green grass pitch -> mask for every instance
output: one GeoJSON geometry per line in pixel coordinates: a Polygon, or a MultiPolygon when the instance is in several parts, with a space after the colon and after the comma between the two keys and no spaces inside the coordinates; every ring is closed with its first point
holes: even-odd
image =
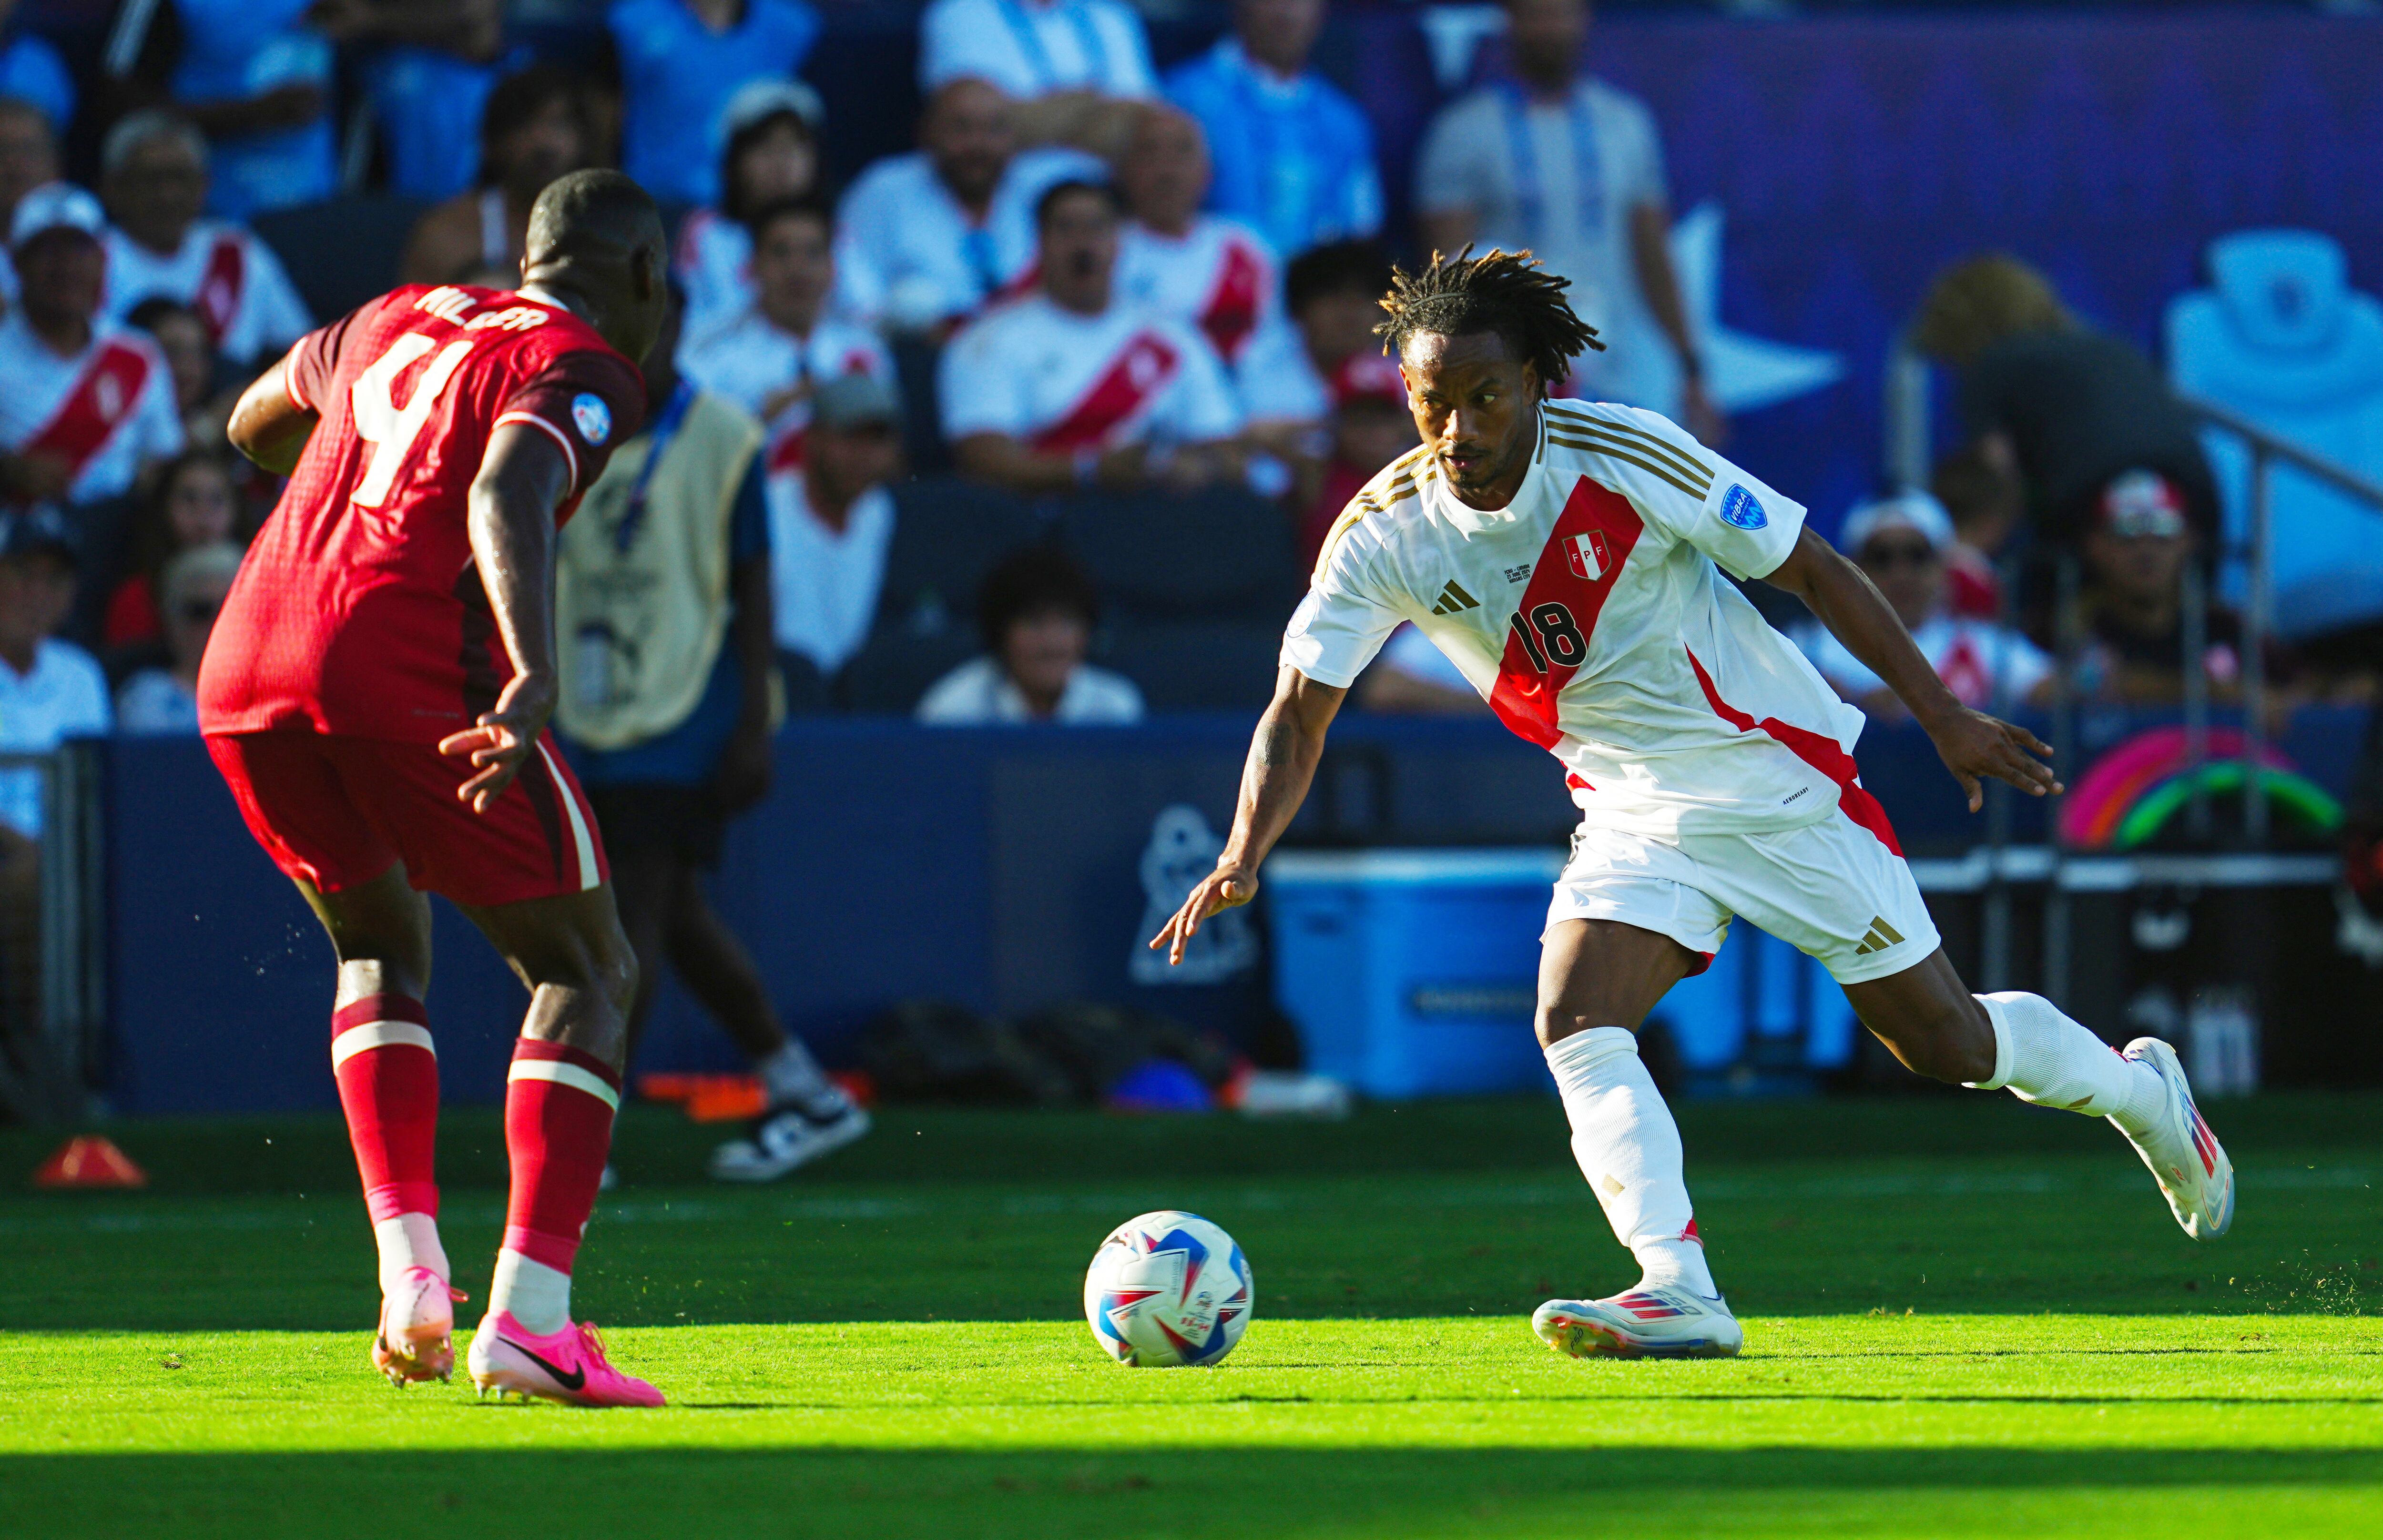
{"type": "MultiPolygon", "coordinates": [[[[615,1358],[673,1396],[666,1411],[598,1413],[476,1401],[463,1385],[392,1391],[364,1362],[375,1300],[368,1234],[335,1121],[130,1125],[117,1135],[158,1180],[140,1196],[0,1193],[0,1535],[562,1534],[864,1536],[2018,1535],[2159,1532],[2204,1536],[2383,1535],[2383,1098],[2273,1098],[2211,1108],[2243,1183],[2235,1233],[2204,1247],[2179,1235],[2132,1154],[2103,1126],[1990,1097],[1682,1108],[1702,1229],[1748,1335],[1745,1357],[1728,1362],[1573,1362],[1538,1347],[1526,1316],[1549,1294],[1614,1291],[1635,1276],[1573,1170],[1552,1102],[1383,1108],[1327,1127],[896,1110],[867,1142],[779,1187],[727,1190],[698,1177],[712,1131],[634,1110],[618,1146],[629,1185],[600,1206],[578,1276],[580,1312],[606,1324],[615,1358]],[[1257,1317],[1239,1352],[1214,1371],[1124,1371],[1097,1351],[1078,1312],[1081,1269],[1104,1232],[1135,1212],[1171,1204],[1204,1212],[1242,1240],[1258,1280],[1257,1317]]],[[[502,1210],[495,1120],[463,1113],[442,1134],[447,1238],[463,1286],[480,1296],[502,1210]]],[[[0,1129],[0,1179],[31,1170],[47,1140],[0,1129]]]]}

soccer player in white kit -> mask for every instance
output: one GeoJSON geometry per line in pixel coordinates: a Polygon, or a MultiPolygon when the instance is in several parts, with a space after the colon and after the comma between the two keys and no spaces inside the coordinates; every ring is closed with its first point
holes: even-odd
{"type": "Polygon", "coordinates": [[[1255,731],[1232,830],[1216,864],[1151,944],[1177,958],[1206,917],[1255,896],[1260,865],[1303,802],[1342,696],[1394,629],[1408,621],[1442,649],[1511,729],[1555,754],[1584,815],[1544,929],[1536,1027],[1572,1126],[1574,1152],[1616,1234],[1644,1269],[1638,1286],[1611,1299],[1548,1300],[1532,1322],[1549,1346],[1574,1356],[1733,1356],[1743,1335],[1710,1274],[1685,1181],[1679,1132],[1636,1052],[1636,1029],[1670,986],[1708,965],[1736,914],[1797,945],[1831,970],[1867,1027],[1917,1073],[2107,1119],[2131,1140],[2189,1237],[2214,1239],[2233,1217],[2232,1167],[2195,1108],[2175,1051],[2148,1037],[2118,1053],[2039,995],[1970,995],[1949,961],[1882,808],[1861,785],[1849,751],[1863,720],[1715,568],[1792,592],[1910,708],[1977,810],[1987,776],[2038,796],[2062,790],[2028,731],[1962,706],[1937,678],[1883,598],[1855,566],[1803,524],[1805,511],[1651,412],[1546,397],[1594,335],[1529,254],[1467,251],[1396,277],[1378,330],[1396,348],[1422,446],[1378,474],[1338,520],[1285,637],[1276,695],[1255,731]]]}

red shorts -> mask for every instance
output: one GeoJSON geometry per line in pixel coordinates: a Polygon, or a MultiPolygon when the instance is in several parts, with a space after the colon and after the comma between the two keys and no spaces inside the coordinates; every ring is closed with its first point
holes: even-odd
{"type": "Polygon", "coordinates": [[[411,885],[475,907],[580,893],[609,880],[609,869],[594,813],[549,733],[486,814],[475,813],[456,794],[472,771],[467,758],[441,755],[435,745],[323,733],[303,729],[207,735],[206,745],[253,835],[285,874],[333,893],[371,881],[402,860],[411,885]]]}

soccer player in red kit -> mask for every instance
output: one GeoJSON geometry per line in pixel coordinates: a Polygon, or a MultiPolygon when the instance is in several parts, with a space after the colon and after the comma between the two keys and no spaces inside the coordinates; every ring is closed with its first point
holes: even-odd
{"type": "Polygon", "coordinates": [[[339,962],[331,1056],[379,1248],[383,1306],[371,1360],[396,1385],[451,1374],[453,1364],[451,1273],[438,1239],[433,1158],[438,1096],[436,1054],[422,1003],[431,970],[428,890],[445,894],[484,931],[532,992],[509,1078],[505,1123],[512,1191],[487,1314],[471,1345],[468,1369],[477,1386],[586,1405],[661,1405],[653,1386],[611,1369],[593,1328],[569,1319],[570,1272],[609,1152],[636,963],[618,920],[593,813],[545,729],[558,694],[553,620],[555,536],[615,447],[637,431],[645,395],[637,364],[657,336],[666,303],[663,231],[652,199],[619,173],[588,170],[555,181],[534,205],[519,292],[457,287],[399,289],[307,337],[245,392],[229,425],[233,444],[290,483],[228,594],[200,671],[201,728],[251,830],[326,925],[339,962]]]}

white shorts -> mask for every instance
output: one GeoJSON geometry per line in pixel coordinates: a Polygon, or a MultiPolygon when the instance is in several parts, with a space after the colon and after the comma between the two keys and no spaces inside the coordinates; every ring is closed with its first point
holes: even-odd
{"type": "Polygon", "coordinates": [[[1890,976],[1919,964],[1937,949],[1941,941],[1906,861],[1870,829],[1843,815],[1803,827],[1776,832],[1685,836],[1676,843],[1584,824],[1574,835],[1570,858],[1555,884],[1548,927],[1571,919],[1611,919],[1668,936],[1709,961],[1722,944],[1735,914],[1819,960],[1839,984],[1851,984],[1890,976]]]}

